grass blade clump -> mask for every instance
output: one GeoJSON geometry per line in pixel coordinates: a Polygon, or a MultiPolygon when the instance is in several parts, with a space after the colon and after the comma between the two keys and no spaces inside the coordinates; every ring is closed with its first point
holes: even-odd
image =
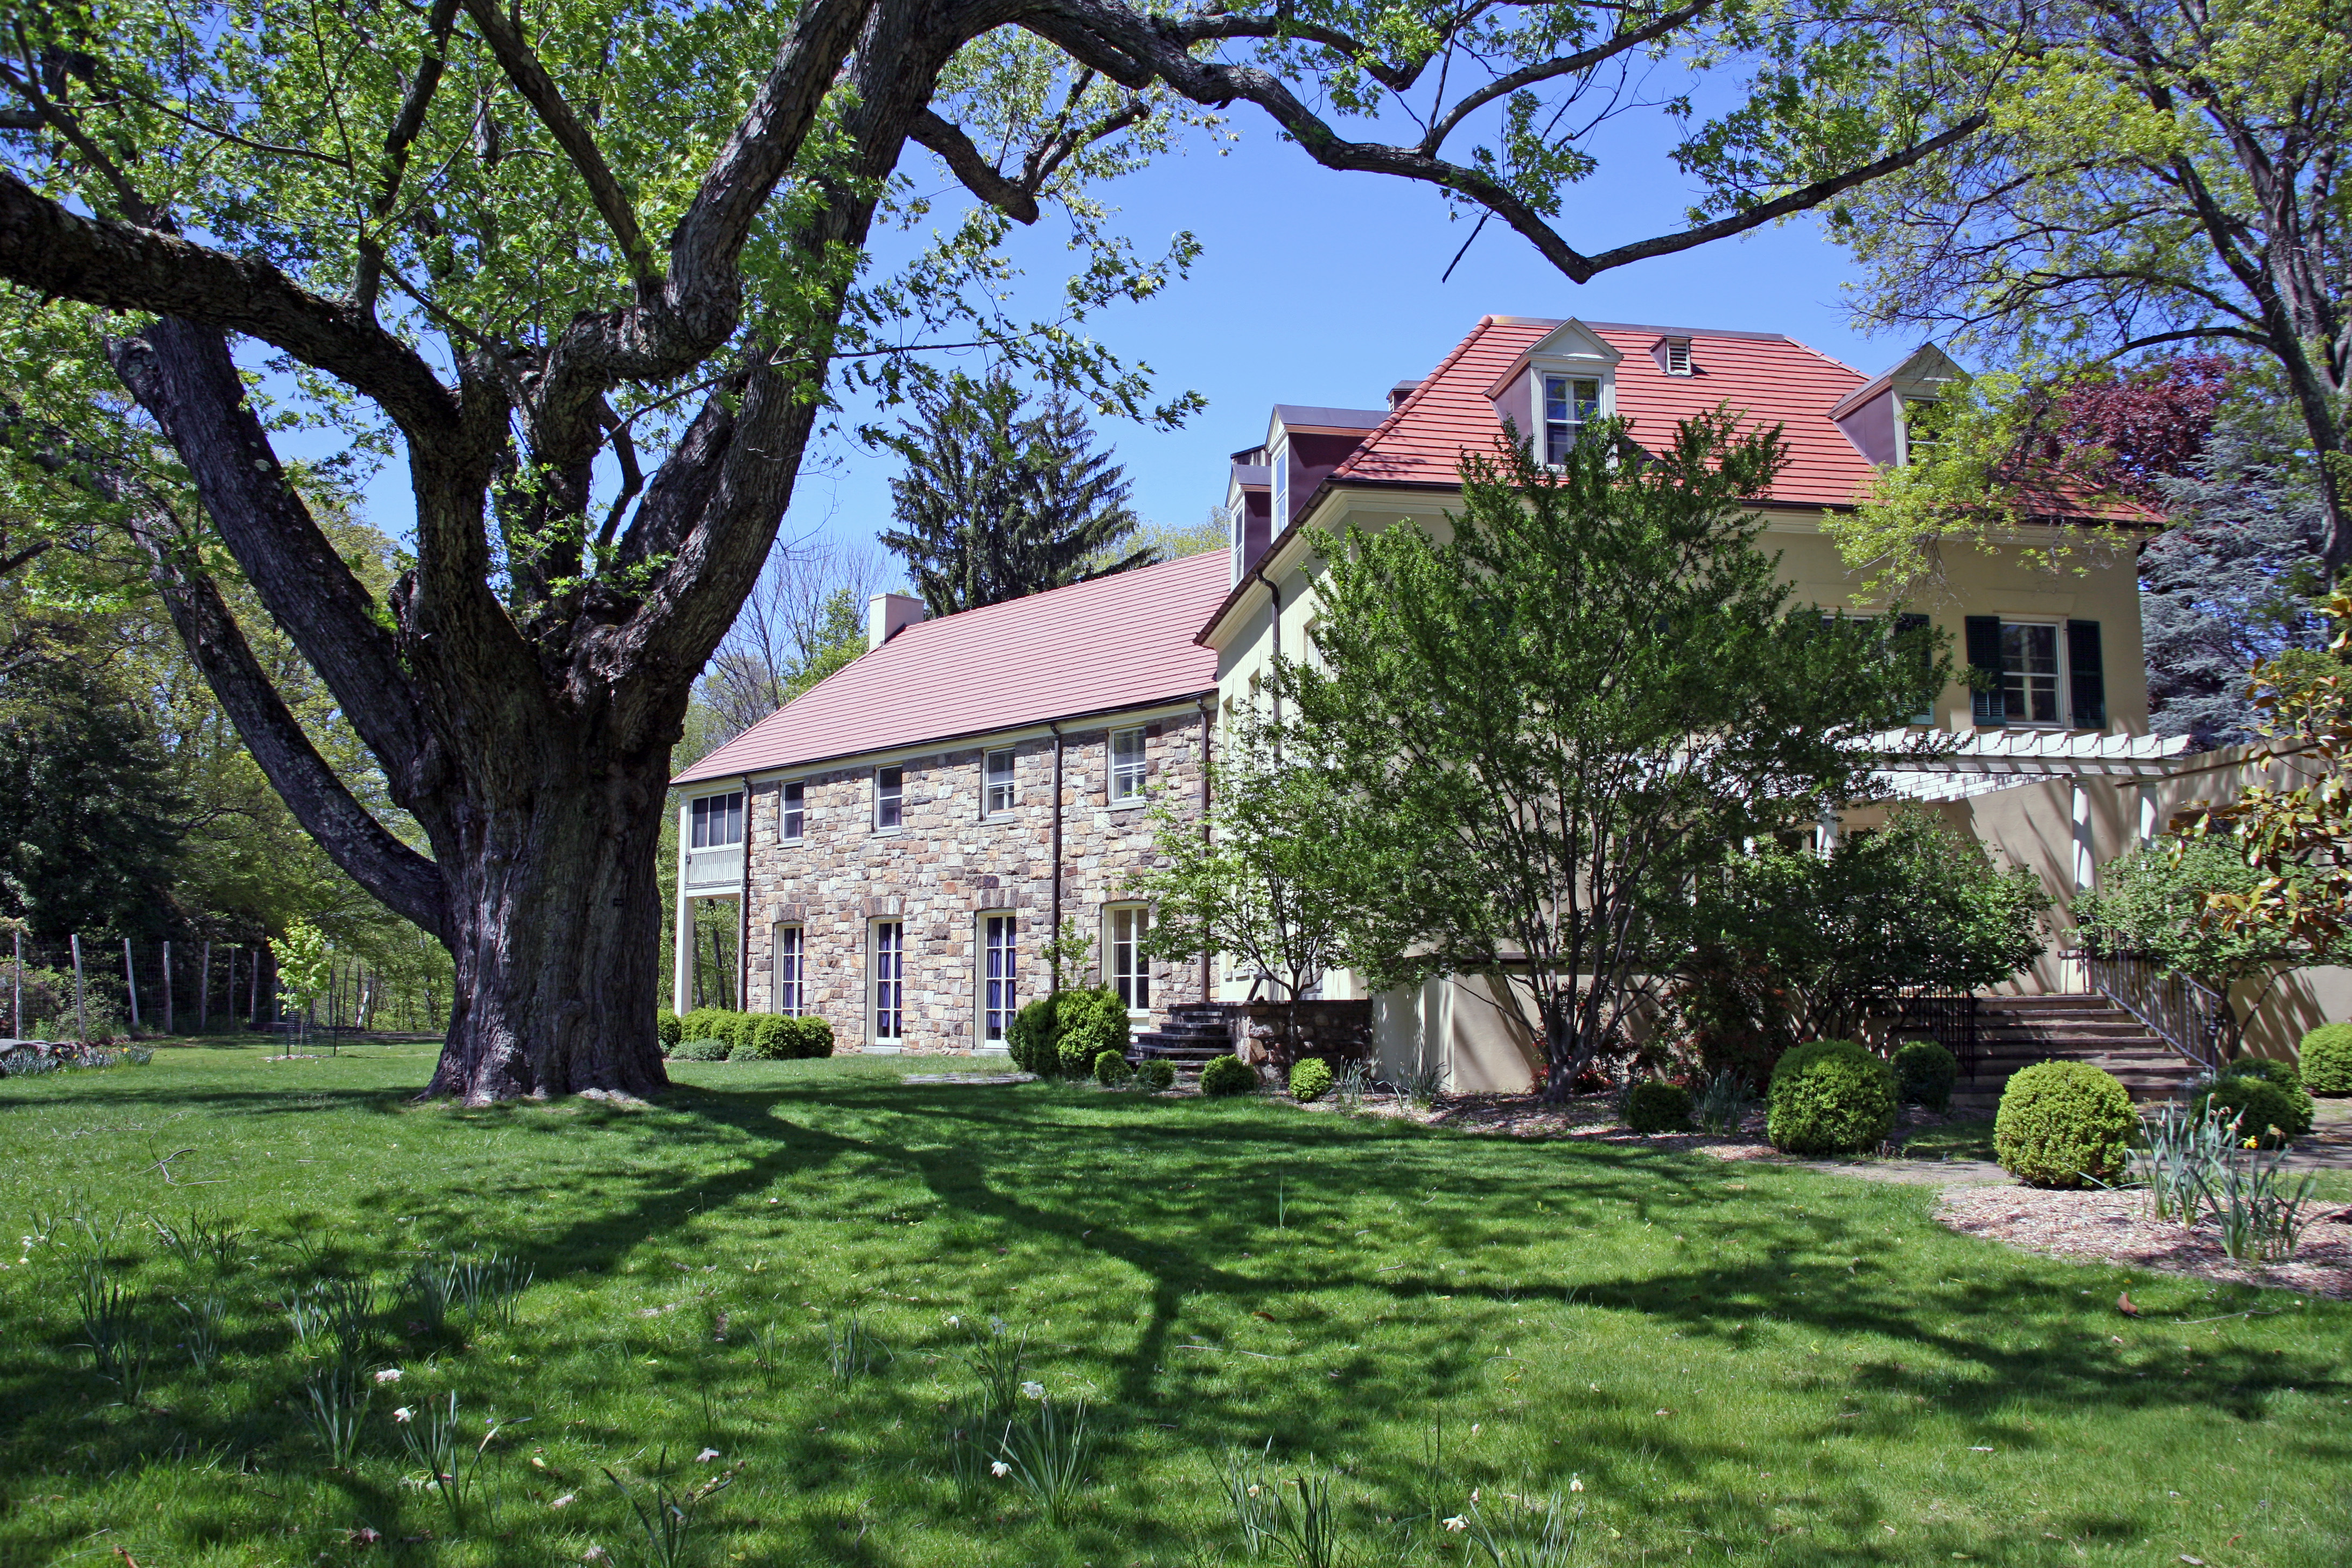
{"type": "Polygon", "coordinates": [[[197,1373],[206,1373],[217,1363],[220,1354],[219,1334],[226,1317],[226,1300],[216,1292],[207,1292],[190,1298],[175,1298],[174,1302],[184,1320],[182,1344],[197,1373]]]}
{"type": "Polygon", "coordinates": [[[677,1488],[659,1479],[647,1482],[643,1492],[634,1491],[609,1468],[604,1471],[629,1506],[646,1542],[646,1562],[654,1568],[682,1568],[695,1544],[695,1530],[701,1505],[734,1483],[735,1471],[725,1470],[693,1487],[677,1488]]]}
{"type": "Polygon", "coordinates": [[[504,1327],[512,1327],[519,1298],[536,1278],[533,1268],[521,1260],[494,1250],[485,1255],[452,1255],[446,1272],[448,1299],[460,1305],[477,1324],[493,1323],[504,1327]]]}
{"type": "Polygon", "coordinates": [[[1066,1411],[1060,1410],[1050,1397],[1041,1397],[1035,1420],[1010,1423],[999,1445],[1009,1479],[1058,1528],[1066,1523],[1076,1500],[1094,1451],[1084,1398],[1075,1401],[1066,1411]]]}
{"type": "Polygon", "coordinates": [[[1555,1493],[1538,1510],[1530,1500],[1518,1508],[1503,1507],[1491,1513],[1478,1504],[1472,1504],[1465,1521],[1472,1547],[1493,1568],[1571,1568],[1582,1512],[1580,1505],[1570,1510],[1555,1493]]]}
{"type": "Polygon", "coordinates": [[[461,1528],[469,1510],[486,1496],[481,1472],[487,1450],[504,1426],[493,1417],[486,1421],[483,1437],[469,1450],[464,1446],[457,1395],[453,1390],[443,1403],[428,1402],[413,1410],[404,1406],[393,1414],[410,1460],[425,1472],[424,1486],[437,1494],[455,1528],[461,1528]]]}
{"type": "Polygon", "coordinates": [[[150,1225],[167,1251],[192,1270],[208,1269],[222,1276],[232,1272],[242,1258],[246,1231],[226,1217],[191,1208],[184,1221],[175,1222],[151,1215],[150,1225]]]}
{"type": "Polygon", "coordinates": [[[362,1424],[373,1392],[373,1381],[355,1366],[339,1364],[321,1371],[305,1382],[303,1417],[310,1431],[327,1455],[331,1468],[350,1469],[362,1436],[362,1424]]]}
{"type": "Polygon", "coordinates": [[[2307,1211],[2317,1174],[2306,1171],[2296,1181],[2287,1179],[2284,1152],[2266,1160],[2256,1157],[2225,1162],[2207,1202],[2221,1245],[2230,1258],[2242,1262],[2273,1261],[2293,1256],[2311,1218],[2307,1211]]]}
{"type": "Polygon", "coordinates": [[[2210,1197],[2216,1180],[2230,1162],[2233,1142],[2227,1110],[2212,1110],[2200,1115],[2167,1101],[2153,1118],[2144,1121],[2144,1147],[2132,1152],[2129,1178],[2147,1191],[2149,1217],[2187,1225],[2194,1223],[2210,1197]]]}
{"type": "Polygon", "coordinates": [[[1024,1328],[1016,1337],[1002,1319],[991,1316],[987,1333],[983,1335],[976,1325],[970,1330],[973,1348],[961,1357],[979,1383],[985,1414],[1002,1417],[1017,1407],[1025,1372],[1028,1332],[1024,1328]]]}
{"type": "Polygon", "coordinates": [[[123,1404],[135,1405],[142,1400],[153,1355],[153,1331],[138,1313],[133,1297],[118,1283],[105,1282],[94,1290],[86,1283],[82,1316],[84,1337],[79,1345],[91,1352],[93,1373],[117,1388],[123,1404]]]}
{"type": "Polygon", "coordinates": [[[868,1375],[894,1358],[888,1347],[855,1310],[838,1324],[828,1321],[824,1328],[828,1370],[835,1384],[845,1388],[862,1376],[868,1375]]]}

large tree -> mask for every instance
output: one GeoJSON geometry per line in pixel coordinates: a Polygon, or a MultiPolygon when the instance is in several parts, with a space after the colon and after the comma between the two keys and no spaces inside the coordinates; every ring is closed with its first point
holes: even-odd
{"type": "Polygon", "coordinates": [[[1864,794],[1880,761],[1871,737],[1904,726],[1949,676],[1932,633],[1891,616],[1856,621],[1795,602],[1744,500],[1767,493],[1785,455],[1777,428],[1740,436],[1728,412],[1692,419],[1637,449],[1618,423],[1596,426],[1556,471],[1538,463],[1525,443],[1465,461],[1461,510],[1442,540],[1412,524],[1324,540],[1314,658],[1281,666],[1276,684],[1289,711],[1286,754],[1334,774],[1326,810],[1357,818],[1331,837],[1381,844],[1387,886],[1352,944],[1377,987],[1441,973],[1477,977],[1559,1097],[1601,1055],[1622,1047],[1676,957],[1693,878],[1748,837],[1811,826],[1823,808],[1864,794]]]}
{"type": "Polygon", "coordinates": [[[1052,395],[1032,413],[1025,394],[1003,376],[979,382],[957,375],[943,389],[916,393],[916,416],[880,438],[906,465],[891,483],[896,527],[881,534],[882,542],[902,557],[930,614],[941,616],[1147,565],[1160,559],[1155,549],[1129,547],[1141,521],[1127,503],[1132,486],[1108,453],[1096,450],[1084,416],[1065,395],[1052,395]]]}
{"type": "Polygon", "coordinates": [[[1873,272],[1853,296],[1864,321],[1948,331],[2011,351],[2077,358],[2189,343],[2254,353],[2273,365],[2315,455],[2326,522],[2319,552],[2331,575],[2352,563],[2352,228],[2347,228],[2344,156],[2352,131],[2352,3],[2342,0],[2064,0],[2020,11],[2032,33],[2018,40],[2007,8],[1934,7],[1931,18],[1956,62],[1979,62],[1991,119],[1965,158],[1920,164],[1843,203],[1836,225],[1873,272]],[[1999,40],[2019,45],[2006,58],[1987,47],[1999,40]]]}
{"type": "Polygon", "coordinates": [[[45,418],[149,437],[202,502],[201,514],[125,509],[184,638],[275,786],[343,868],[454,953],[458,999],[432,1090],[474,1100],[663,1085],[653,1027],[660,916],[654,864],[668,760],[695,680],[761,570],[832,387],[847,376],[900,391],[929,343],[969,342],[1116,411],[1146,413],[1146,384],[1080,330],[1094,309],[1156,290],[1186,258],[1137,259],[1089,189],[1145,162],[1185,119],[1246,103],[1321,165],[1410,178],[1502,219],[1572,279],[1761,226],[1948,149],[1980,126],[1979,98],[1899,11],[1881,15],[1843,0],[1688,0],[1687,4],[1140,5],[1129,0],[809,0],[767,7],[612,0],[490,0],[100,1],[12,12],[0,68],[0,276],[22,290],[5,330],[68,344],[45,418]],[[307,417],[403,455],[415,512],[414,564],[377,595],[329,549],[272,434],[307,417]],[[205,548],[211,534],[319,673],[427,841],[421,852],[385,830],[301,732],[227,608],[205,548]],[[1602,120],[1660,104],[1685,116],[1700,86],[1717,117],[1685,126],[1671,153],[1697,192],[1685,226],[1594,249],[1598,216],[1570,205],[1602,120]],[[1007,319],[1002,235],[1052,206],[1069,218],[1082,263],[1054,320],[1007,319]],[[877,212],[912,221],[930,198],[900,167],[914,142],[984,203],[898,277],[863,274],[877,212]],[[1350,140],[1351,121],[1406,140],[1350,140]]]}

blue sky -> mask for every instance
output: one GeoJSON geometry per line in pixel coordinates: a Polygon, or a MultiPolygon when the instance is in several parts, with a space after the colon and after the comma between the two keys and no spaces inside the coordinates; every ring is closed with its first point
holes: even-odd
{"type": "MultiPolygon", "coordinates": [[[[1209,407],[1173,433],[1113,421],[1097,429],[1134,480],[1134,506],[1150,522],[1190,526],[1222,500],[1228,452],[1256,441],[1274,402],[1377,408],[1393,382],[1426,374],[1485,312],[1787,332],[1869,373],[1896,361],[1907,343],[1863,338],[1848,328],[1840,288],[1854,272],[1810,217],[1677,256],[1633,264],[1580,287],[1557,273],[1517,234],[1491,221],[1446,283],[1438,280],[1469,232],[1428,188],[1381,176],[1323,171],[1251,111],[1232,121],[1240,136],[1223,155],[1198,143],[1104,191],[1141,253],[1155,254],[1177,230],[1191,229],[1204,248],[1190,277],[1145,304],[1106,310],[1087,328],[1123,358],[1150,365],[1162,396],[1189,388],[1205,395],[1209,407]]],[[[1558,228],[1587,253],[1677,226],[1691,189],[1663,154],[1662,125],[1612,127],[1598,173],[1565,193],[1558,228]]],[[[890,459],[836,438],[804,470],[785,535],[868,542],[887,521],[890,459]]],[[[1050,301],[1076,258],[1065,247],[1066,233],[1051,213],[1017,242],[1028,272],[1024,293],[1050,301]]],[[[404,472],[388,468],[370,488],[372,520],[390,532],[405,533],[410,515],[404,472]]],[[[877,267],[914,247],[919,237],[877,236],[877,267]]],[[[941,190],[942,223],[961,194],[941,190]]]]}

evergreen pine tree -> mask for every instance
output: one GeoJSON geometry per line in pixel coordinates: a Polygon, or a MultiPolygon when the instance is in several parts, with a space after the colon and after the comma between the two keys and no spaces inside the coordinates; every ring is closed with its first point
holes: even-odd
{"type": "Polygon", "coordinates": [[[919,593],[935,617],[1155,563],[1161,557],[1154,547],[1124,548],[1140,523],[1127,503],[1132,486],[1108,453],[1096,451],[1083,412],[1057,392],[1030,414],[1025,395],[1002,376],[978,382],[958,375],[943,392],[926,390],[916,397],[917,416],[880,438],[905,461],[905,472],[891,482],[897,527],[881,534],[882,542],[906,561],[919,593]]]}

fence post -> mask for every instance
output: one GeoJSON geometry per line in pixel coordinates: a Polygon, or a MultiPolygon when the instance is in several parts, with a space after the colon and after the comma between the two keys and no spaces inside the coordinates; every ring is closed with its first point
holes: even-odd
{"type": "Polygon", "coordinates": [[[12,985],[11,1032],[15,1037],[23,1037],[25,1034],[22,1004],[23,938],[21,931],[13,934],[14,953],[13,957],[12,985]]]}
{"type": "Polygon", "coordinates": [[[131,939],[126,936],[122,941],[124,968],[129,1002],[131,1025],[135,1031],[142,1021],[132,959],[131,939]]]}
{"type": "Polygon", "coordinates": [[[162,942],[162,963],[164,1017],[163,1030],[167,1037],[176,1034],[173,992],[173,981],[171,958],[171,943],[168,939],[162,942]]]}
{"type": "Polygon", "coordinates": [[[87,1017],[82,954],[78,931],[70,934],[72,956],[75,973],[75,992],[78,1030],[78,1039],[86,1044],[88,1039],[87,1017]]]}
{"type": "Polygon", "coordinates": [[[198,1003],[198,1030],[200,1034],[206,1032],[208,1024],[209,973],[212,942],[208,939],[203,943],[200,963],[200,981],[198,1003]]]}

